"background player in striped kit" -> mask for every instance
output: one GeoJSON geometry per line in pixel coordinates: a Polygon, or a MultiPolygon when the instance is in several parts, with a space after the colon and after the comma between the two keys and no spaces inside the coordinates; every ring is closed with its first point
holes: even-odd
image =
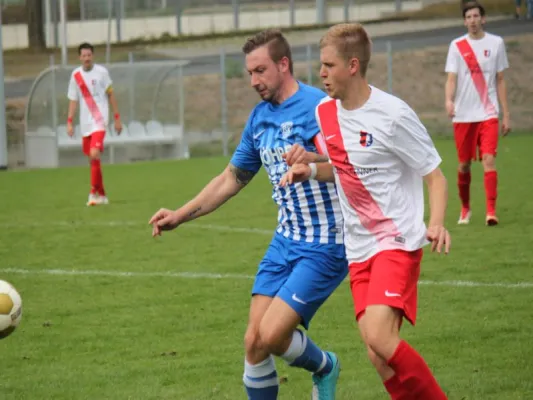
{"type": "Polygon", "coordinates": [[[500,101],[503,115],[501,127],[503,136],[510,132],[510,118],[504,72],[509,66],[503,39],[499,36],[484,32],[485,10],[479,3],[469,2],[464,5],[463,10],[464,23],[468,30],[467,34],[453,40],[450,45],[444,70],[448,73],[445,89],[446,111],[452,119],[459,163],[458,174],[458,189],[462,206],[458,224],[469,224],[471,216],[470,197],[471,161],[476,159],[478,151],[483,165],[486,200],[486,209],[485,222],[489,227],[498,224],[496,213],[497,185],[498,179],[495,162],[499,135],[498,117],[500,101]]]}
{"type": "Polygon", "coordinates": [[[78,103],[80,107],[80,127],[83,138],[82,149],[84,153],[90,160],[91,172],[91,187],[87,203],[88,206],[109,203],[104,187],[100,159],[100,155],[104,148],[104,140],[109,121],[109,102],[113,109],[115,131],[120,134],[122,127],[116,97],[113,92],[112,83],[108,70],[103,66],[93,62],[94,47],[88,43],[82,43],[78,49],[79,54],[82,65],[72,72],[68,88],[69,106],[67,124],[67,133],[72,137],[74,133],[73,119],[78,103]]]}
{"type": "Polygon", "coordinates": [[[319,400],[334,399],[339,370],[339,363],[335,353],[322,351],[303,331],[297,328],[300,323],[307,329],[315,313],[347,275],[347,264],[343,242],[343,223],[336,190],[333,183],[305,182],[281,188],[279,182],[288,168],[284,156],[296,143],[310,152],[294,161],[303,162],[319,161],[322,157],[315,153],[320,144],[315,142],[319,130],[315,117],[315,107],[325,95],[322,91],[299,82],[294,78],[290,46],[278,30],[266,30],[249,39],[243,47],[252,86],[263,100],[253,110],[243,131],[241,141],[226,169],[209,183],[195,198],[175,211],[161,209],[150,219],[154,236],[213,211],[239,192],[263,166],[272,185],[272,198],[278,206],[278,225],[270,245],[259,267],[252,291],[249,320],[245,338],[246,356],[243,381],[250,400],[277,399],[278,381],[273,355],[279,356],[292,366],[303,368],[313,373],[313,398],[319,400]]]}

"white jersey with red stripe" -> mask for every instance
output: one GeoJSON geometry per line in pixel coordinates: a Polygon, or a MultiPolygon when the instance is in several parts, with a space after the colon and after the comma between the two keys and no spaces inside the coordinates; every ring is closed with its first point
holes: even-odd
{"type": "Polygon", "coordinates": [[[449,48],[444,72],[457,74],[457,82],[455,98],[455,115],[452,122],[477,122],[499,117],[499,108],[496,81],[497,73],[504,71],[509,66],[504,42],[502,37],[485,32],[483,39],[472,39],[468,35],[464,35],[452,41],[449,48]]]}
{"type": "Polygon", "coordinates": [[[381,251],[397,249],[414,251],[427,244],[426,235],[427,228],[424,222],[424,204],[423,177],[438,167],[441,159],[428,133],[413,110],[402,100],[372,86],[370,98],[362,107],[352,111],[344,109],[339,101],[327,97],[316,107],[316,116],[326,143],[327,153],[334,170],[336,184],[344,220],[346,252],[349,262],[362,262],[381,251]]]}
{"type": "Polygon", "coordinates": [[[86,71],[80,66],[72,72],[68,88],[68,93],[67,95],[70,100],[79,102],[80,116],[80,128],[83,136],[88,136],[92,133],[98,131],[106,130],[109,123],[109,104],[107,92],[112,83],[108,70],[103,66],[98,64],[94,64],[92,70],[86,71]]]}

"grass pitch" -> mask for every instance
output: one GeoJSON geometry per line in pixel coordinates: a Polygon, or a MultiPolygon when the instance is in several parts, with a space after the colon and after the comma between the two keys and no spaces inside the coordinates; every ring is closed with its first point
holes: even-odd
{"type": "MultiPolygon", "coordinates": [[[[85,208],[90,168],[0,172],[0,278],[12,282],[23,296],[24,313],[20,329],[0,343],[0,399],[73,399],[178,399],[189,400],[245,398],[241,380],[243,365],[243,340],[253,275],[275,229],[276,213],[265,174],[261,172],[244,191],[213,214],[152,240],[147,220],[160,207],[178,207],[190,198],[227,164],[226,158],[208,158],[185,161],[104,166],[104,177],[111,203],[108,207],[85,208]]],[[[456,226],[459,209],[456,186],[456,157],[452,140],[437,140],[450,188],[450,199],[447,223],[452,235],[452,252],[447,256],[426,253],[423,261],[418,322],[416,329],[404,324],[403,336],[422,353],[452,400],[516,400],[533,398],[533,340],[531,334],[533,291],[533,191],[530,178],[531,135],[502,138],[497,163],[500,172],[498,208],[501,224],[493,228],[484,227],[484,192],[481,166],[474,165],[472,192],[473,217],[470,226],[456,226]]],[[[309,335],[322,347],[339,353],[343,367],[338,388],[338,399],[378,400],[387,398],[377,376],[370,365],[355,326],[348,282],[344,282],[313,319],[309,335]]],[[[309,399],[312,379],[305,371],[293,369],[277,360],[279,375],[286,378],[280,389],[280,399],[309,399]]]]}

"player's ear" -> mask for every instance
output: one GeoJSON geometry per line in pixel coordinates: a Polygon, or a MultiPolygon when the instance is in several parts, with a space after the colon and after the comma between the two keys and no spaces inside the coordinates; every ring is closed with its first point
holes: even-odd
{"type": "Polygon", "coordinates": [[[281,72],[284,72],[289,71],[289,61],[288,57],[284,56],[285,57],[282,57],[278,63],[278,64],[280,67],[281,72]]]}
{"type": "Polygon", "coordinates": [[[360,63],[358,59],[356,58],[351,58],[348,63],[348,65],[351,75],[355,75],[360,68],[360,63]]]}

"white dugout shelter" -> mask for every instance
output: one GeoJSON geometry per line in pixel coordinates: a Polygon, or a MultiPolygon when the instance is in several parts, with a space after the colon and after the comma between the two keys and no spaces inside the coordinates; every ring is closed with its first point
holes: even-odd
{"type": "MultiPolygon", "coordinates": [[[[114,130],[112,115],[105,141],[105,149],[102,158],[105,163],[122,163],[140,160],[171,159],[188,158],[189,154],[184,132],[184,115],[185,103],[183,70],[188,61],[149,61],[151,62],[117,63],[106,65],[111,77],[121,116],[124,131],[118,136],[114,130]]],[[[69,165],[85,165],[87,161],[81,150],[82,139],[79,127],[79,117],[78,110],[74,119],[75,133],[73,138],[69,137],[66,129],[68,106],[67,90],[71,74],[77,66],[51,66],[42,72],[35,80],[30,90],[25,117],[25,156],[26,166],[32,168],[58,167],[69,165]]]]}

